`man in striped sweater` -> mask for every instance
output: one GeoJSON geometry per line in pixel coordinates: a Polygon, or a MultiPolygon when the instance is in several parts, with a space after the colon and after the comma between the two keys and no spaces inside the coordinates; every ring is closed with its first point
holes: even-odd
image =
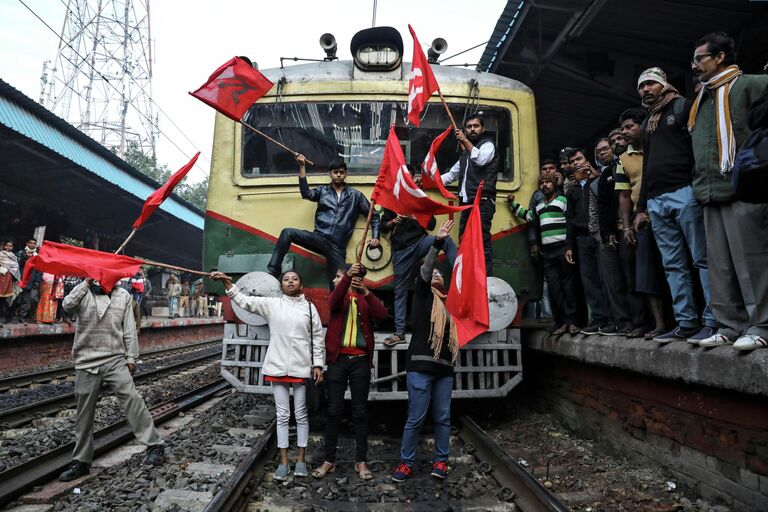
{"type": "Polygon", "coordinates": [[[90,278],[75,287],[63,300],[62,307],[66,312],[78,315],[72,352],[76,373],[75,393],[77,409],[75,429],[75,445],[72,464],[58,477],[62,481],[70,481],[89,473],[93,455],[93,434],[95,410],[102,386],[106,385],[116,396],[138,441],[148,446],[145,464],[157,466],[164,462],[164,447],[146,404],[137,391],[132,377],[137,368],[135,361],[139,354],[138,340],[132,304],[134,300],[125,289],[115,286],[109,295],[90,278]]]}
{"type": "Polygon", "coordinates": [[[541,251],[545,277],[550,295],[555,323],[553,335],[558,336],[567,333],[574,335],[580,332],[580,328],[576,325],[576,300],[574,292],[574,266],[565,260],[566,243],[566,222],[567,198],[558,192],[557,185],[551,176],[545,174],[539,178],[539,188],[545,198],[532,209],[527,209],[514,201],[514,194],[507,195],[510,207],[516,216],[532,224],[537,224],[541,237],[541,251]]]}

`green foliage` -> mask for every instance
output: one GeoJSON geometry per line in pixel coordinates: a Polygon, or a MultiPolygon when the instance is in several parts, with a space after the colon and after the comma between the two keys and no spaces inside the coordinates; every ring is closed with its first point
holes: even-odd
{"type": "MultiPolygon", "coordinates": [[[[144,174],[161,184],[167,181],[172,173],[165,164],[158,165],[156,157],[151,156],[144,153],[138,142],[129,140],[125,153],[124,160],[129,164],[144,174]]],[[[175,188],[174,193],[198,208],[205,211],[209,180],[207,175],[204,180],[197,182],[190,182],[187,177],[175,188]]]]}

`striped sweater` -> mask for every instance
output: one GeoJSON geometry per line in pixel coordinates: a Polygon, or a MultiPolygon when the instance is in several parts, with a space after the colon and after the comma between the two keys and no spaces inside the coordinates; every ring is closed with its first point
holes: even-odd
{"type": "Polygon", "coordinates": [[[538,223],[543,247],[554,244],[565,242],[566,238],[566,220],[565,213],[567,209],[567,198],[563,195],[557,195],[550,200],[544,200],[539,203],[532,209],[527,209],[512,200],[510,207],[514,214],[520,218],[530,223],[538,223]]]}

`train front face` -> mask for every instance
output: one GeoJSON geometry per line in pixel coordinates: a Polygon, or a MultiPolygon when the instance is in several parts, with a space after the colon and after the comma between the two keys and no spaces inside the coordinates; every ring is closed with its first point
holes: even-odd
{"type": "MultiPolygon", "coordinates": [[[[354,61],[326,61],[261,71],[276,84],[272,91],[251,108],[244,121],[302,154],[315,163],[307,168],[310,187],[328,183],[328,165],[334,158],[343,158],[349,170],[348,183],[370,197],[382,160],[389,129],[394,125],[408,163],[419,170],[433,139],[451,124],[436,94],[425,109],[419,129],[406,125],[410,63],[403,63],[396,46],[381,52],[382,45],[367,42],[368,47],[353,49],[354,61]]],[[[204,234],[204,267],[209,270],[215,268],[237,277],[251,271],[265,269],[280,232],[285,227],[313,230],[315,203],[301,199],[298,188],[297,165],[292,154],[224,116],[216,114],[210,182],[204,234]]],[[[484,117],[486,134],[493,138],[500,157],[496,212],[493,221],[494,274],[511,284],[522,303],[540,297],[541,279],[529,258],[525,227],[506,207],[506,195],[511,192],[526,202],[537,185],[538,153],[533,92],[519,82],[500,76],[433,64],[432,68],[457,124],[474,112],[484,117]]],[[[306,294],[320,307],[322,317],[327,321],[326,301],[328,293],[324,257],[293,245],[283,268],[294,267],[303,277],[306,294]]],[[[389,299],[393,281],[392,251],[386,235],[382,236],[383,255],[365,254],[363,260],[371,287],[389,299]]],[[[448,137],[437,155],[438,168],[444,173],[457,161],[460,153],[454,138],[448,137]]],[[[347,247],[347,260],[352,262],[366,222],[361,216],[347,247]]],[[[208,292],[223,293],[217,284],[206,282],[208,292]]],[[[451,236],[458,241],[458,221],[451,236]]],[[[430,192],[434,199],[445,200],[430,192]]]]}

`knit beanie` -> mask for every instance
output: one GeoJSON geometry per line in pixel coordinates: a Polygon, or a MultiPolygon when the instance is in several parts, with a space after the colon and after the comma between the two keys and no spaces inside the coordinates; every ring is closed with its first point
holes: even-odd
{"type": "Polygon", "coordinates": [[[637,85],[638,89],[642,83],[648,81],[653,81],[661,84],[665,86],[667,85],[667,77],[663,70],[657,67],[653,67],[647,69],[641,73],[638,79],[637,85]]]}

